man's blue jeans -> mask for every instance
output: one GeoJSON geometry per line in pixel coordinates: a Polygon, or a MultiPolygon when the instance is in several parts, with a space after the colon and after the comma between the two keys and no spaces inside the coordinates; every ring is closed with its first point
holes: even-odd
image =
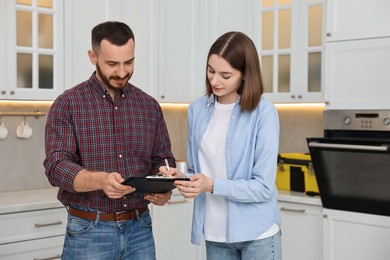
{"type": "Polygon", "coordinates": [[[68,215],[68,220],[66,234],[62,256],[62,259],[68,260],[75,260],[79,259],[86,260],[90,259],[97,260],[101,259],[106,260],[110,259],[152,260],[156,259],[154,239],[153,236],[151,218],[148,210],[135,219],[120,222],[104,221],[94,220],[88,220],[68,215]]]}

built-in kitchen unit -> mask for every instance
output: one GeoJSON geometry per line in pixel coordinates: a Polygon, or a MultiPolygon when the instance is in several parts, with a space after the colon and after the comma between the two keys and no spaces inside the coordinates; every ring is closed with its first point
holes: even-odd
{"type": "MultiPolygon", "coordinates": [[[[298,103],[303,102],[325,102],[325,110],[353,110],[352,116],[343,118],[339,123],[346,126],[349,121],[367,126],[383,117],[367,110],[390,110],[390,46],[390,1],[386,0],[290,0],[276,1],[176,0],[164,1],[142,0],[133,1],[121,0],[57,0],[53,11],[36,7],[45,14],[55,14],[53,30],[57,36],[52,48],[38,49],[60,64],[53,80],[61,83],[48,89],[17,88],[17,82],[14,53],[19,51],[25,54],[31,52],[29,48],[17,47],[13,38],[7,38],[2,32],[16,32],[14,0],[0,1],[0,56],[5,58],[0,60],[0,100],[51,100],[64,90],[86,79],[94,69],[85,55],[90,45],[88,34],[94,24],[111,19],[118,19],[132,25],[137,39],[136,56],[136,71],[132,82],[162,102],[189,102],[203,93],[205,60],[210,43],[220,34],[228,30],[242,30],[258,42],[264,66],[275,70],[264,77],[274,84],[267,88],[265,96],[274,102],[298,103]],[[291,16],[298,30],[309,30],[310,19],[319,20],[318,15],[323,15],[321,38],[324,44],[305,45],[309,37],[291,33],[294,43],[289,47],[263,48],[261,22],[261,11],[272,12],[276,25],[291,16]],[[277,64],[288,65],[290,57],[294,68],[288,79],[280,77],[275,71],[284,70],[277,64]],[[305,81],[310,69],[319,79],[314,89],[305,81]],[[300,57],[290,49],[305,44],[299,51],[300,57]],[[293,83],[291,87],[279,86],[278,81],[293,83]],[[312,65],[320,61],[321,68],[312,65]],[[291,10],[299,11],[291,15],[291,10]]],[[[361,189],[369,195],[369,210],[359,211],[359,204],[365,201],[355,197],[341,203],[333,200],[352,193],[357,186],[338,187],[332,191],[322,179],[327,175],[318,175],[320,193],[330,189],[331,193],[312,197],[299,192],[280,190],[279,205],[282,221],[283,260],[300,260],[389,259],[390,226],[387,207],[383,208],[383,201],[374,202],[377,207],[372,208],[372,201],[387,195],[376,189],[368,189],[373,183],[388,180],[382,175],[386,169],[369,172],[378,179],[371,183],[360,167],[352,166],[368,184],[361,189]]],[[[11,185],[20,186],[10,176],[32,180],[25,190],[0,192],[0,259],[56,259],[61,253],[67,212],[56,198],[56,189],[48,186],[36,188],[36,181],[45,179],[43,171],[36,176],[29,171],[41,168],[41,162],[30,162],[29,158],[43,157],[42,149],[28,155],[27,144],[42,145],[42,138],[36,138],[43,133],[44,116],[26,116],[35,132],[30,140],[13,139],[16,124],[25,117],[4,116],[0,118],[8,128],[8,138],[0,141],[0,156],[9,156],[0,170],[0,176],[11,185]],[[15,149],[24,160],[14,159],[15,149]],[[29,162],[25,170],[21,170],[24,161],[29,162]],[[7,153],[1,148],[8,147],[7,153]]],[[[190,230],[192,202],[176,194],[166,207],[151,207],[154,224],[158,259],[205,259],[204,248],[190,245],[190,230]],[[175,244],[178,251],[172,250],[170,241],[175,244]],[[172,222],[172,211],[175,217],[172,222]]],[[[309,128],[318,128],[317,122],[322,121],[322,116],[308,117],[313,107],[307,105],[303,118],[295,118],[294,108],[282,106],[278,109],[281,117],[282,149],[294,146],[296,142],[306,143],[306,137],[313,137],[311,148],[322,143],[316,138],[323,137],[323,131],[316,131],[317,135],[299,136],[309,128]],[[302,123],[290,122],[291,118],[302,123]]],[[[386,152],[372,150],[368,152],[344,147],[343,156],[337,156],[333,147],[323,149],[313,160],[325,157],[335,157],[334,164],[339,159],[348,164],[367,162],[377,169],[372,160],[356,160],[355,154],[387,158],[386,152]]],[[[3,103],[0,107],[8,112],[47,112],[48,104],[34,103],[3,103]],[[21,111],[17,106],[29,109],[21,111]]],[[[29,10],[24,4],[28,0],[17,0],[19,11],[29,10]]],[[[177,114],[167,111],[167,119],[172,120],[177,114]]],[[[272,39],[284,36],[275,29],[272,39]]],[[[337,183],[345,180],[337,176],[332,178],[337,183]]],[[[342,166],[331,172],[339,175],[342,166]]],[[[32,1],[46,4],[51,1],[32,1]]],[[[175,132],[175,138],[182,137],[175,132]]],[[[184,137],[178,143],[186,142],[184,137]]],[[[387,146],[379,146],[381,151],[387,146]]]]}

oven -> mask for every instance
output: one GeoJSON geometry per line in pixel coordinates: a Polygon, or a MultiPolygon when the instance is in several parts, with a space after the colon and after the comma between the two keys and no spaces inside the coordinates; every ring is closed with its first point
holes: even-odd
{"type": "Polygon", "coordinates": [[[324,138],[306,138],[319,189],[322,203],[324,208],[390,216],[390,110],[383,111],[369,110],[362,111],[340,110],[325,110],[324,115],[324,138]]]}

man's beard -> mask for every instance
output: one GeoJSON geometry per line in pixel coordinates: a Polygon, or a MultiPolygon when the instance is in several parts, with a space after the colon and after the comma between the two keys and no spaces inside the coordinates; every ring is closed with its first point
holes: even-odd
{"type": "Polygon", "coordinates": [[[125,75],[126,76],[122,78],[118,76],[110,76],[109,78],[104,75],[101,70],[100,66],[97,63],[96,66],[96,70],[98,74],[102,80],[105,86],[106,87],[111,90],[116,91],[121,90],[126,86],[132,75],[133,74],[129,74],[125,75]],[[125,80],[122,86],[113,86],[110,82],[111,79],[116,80],[120,79],[124,79],[127,78],[127,80],[125,80]]]}

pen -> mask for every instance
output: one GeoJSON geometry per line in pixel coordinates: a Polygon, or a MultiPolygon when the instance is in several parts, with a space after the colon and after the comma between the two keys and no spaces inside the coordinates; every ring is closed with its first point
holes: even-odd
{"type": "Polygon", "coordinates": [[[168,171],[170,170],[170,167],[167,159],[165,159],[165,163],[168,171]]]}

